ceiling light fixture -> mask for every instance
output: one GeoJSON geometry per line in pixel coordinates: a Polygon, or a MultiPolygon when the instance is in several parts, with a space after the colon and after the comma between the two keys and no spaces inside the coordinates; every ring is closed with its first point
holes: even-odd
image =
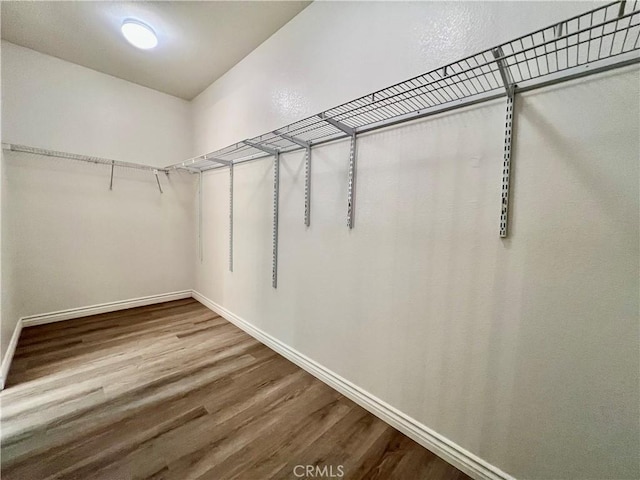
{"type": "Polygon", "coordinates": [[[151,27],[137,20],[128,19],[123,22],[121,29],[122,33],[127,41],[136,47],[144,50],[151,49],[157,46],[158,42],[157,36],[151,27]]]}

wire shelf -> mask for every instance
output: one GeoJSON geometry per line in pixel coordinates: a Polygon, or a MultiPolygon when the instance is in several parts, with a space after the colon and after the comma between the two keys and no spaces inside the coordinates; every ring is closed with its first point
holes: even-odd
{"type": "Polygon", "coordinates": [[[271,150],[287,152],[303,148],[302,144],[316,145],[348,136],[346,129],[359,133],[500,97],[506,96],[511,87],[516,93],[634,63],[639,62],[640,16],[638,0],[631,2],[622,0],[605,5],[434,70],[343,104],[319,114],[293,123],[279,129],[167,168],[190,168],[201,171],[268,156],[271,150]],[[337,128],[336,121],[345,128],[337,128]]]}

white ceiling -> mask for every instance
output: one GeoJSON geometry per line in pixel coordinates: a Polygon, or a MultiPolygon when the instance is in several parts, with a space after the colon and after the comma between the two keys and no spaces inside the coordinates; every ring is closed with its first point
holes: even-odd
{"type": "Polygon", "coordinates": [[[232,67],[312,2],[305,1],[201,1],[143,2],[72,1],[1,1],[2,39],[26,47],[188,100],[193,98],[232,67]],[[143,51],[131,46],[120,33],[121,22],[127,18],[135,18],[153,27],[159,38],[159,45],[153,50],[143,51]]]}

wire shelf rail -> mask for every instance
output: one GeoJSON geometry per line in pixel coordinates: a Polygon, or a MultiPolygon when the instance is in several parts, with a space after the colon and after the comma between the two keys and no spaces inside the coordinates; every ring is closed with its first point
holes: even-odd
{"type": "Polygon", "coordinates": [[[259,147],[284,153],[304,148],[304,144],[311,146],[351,136],[350,128],[356,134],[419,118],[485,101],[507,96],[510,85],[516,93],[639,62],[640,12],[637,0],[630,2],[623,0],[605,5],[528,34],[392,86],[385,88],[270,132],[167,167],[171,169],[185,168],[194,171],[203,171],[272,155],[259,147]]]}

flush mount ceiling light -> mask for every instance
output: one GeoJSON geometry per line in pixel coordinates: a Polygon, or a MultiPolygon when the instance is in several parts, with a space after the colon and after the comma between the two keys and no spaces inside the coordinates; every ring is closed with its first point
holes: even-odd
{"type": "Polygon", "coordinates": [[[151,49],[157,46],[158,42],[157,36],[151,27],[137,20],[128,19],[123,22],[121,29],[122,33],[127,41],[136,47],[144,50],[151,49]]]}

